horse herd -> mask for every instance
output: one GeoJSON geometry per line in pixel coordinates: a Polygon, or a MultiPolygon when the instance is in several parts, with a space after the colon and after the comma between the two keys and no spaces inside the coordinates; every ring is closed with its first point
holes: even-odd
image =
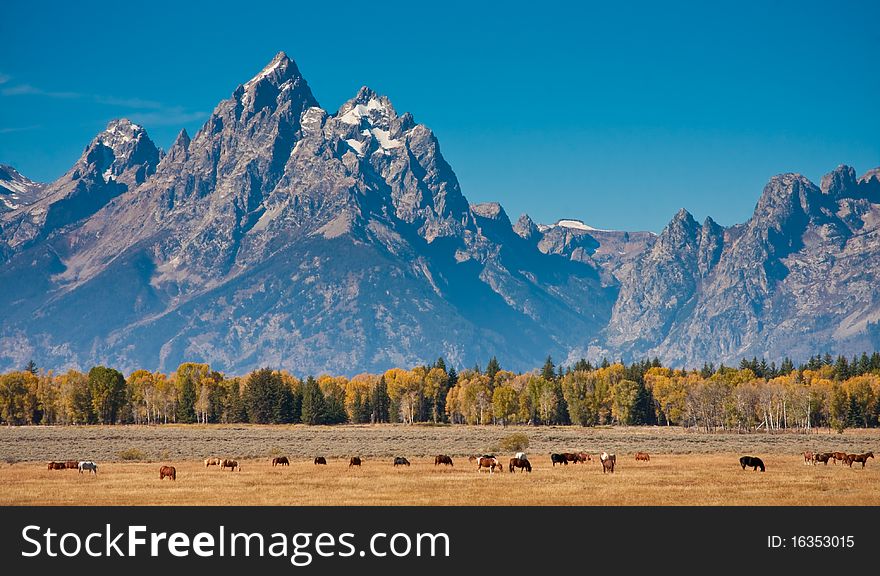
{"type": "MultiPolygon", "coordinates": [[[[803,452],[804,464],[811,465],[832,461],[835,465],[839,461],[851,467],[853,463],[861,463],[864,469],[868,458],[874,458],[873,452],[854,454],[842,452],[808,452],[803,452]]],[[[469,455],[468,460],[471,465],[475,464],[478,472],[486,470],[491,474],[495,471],[503,472],[504,467],[499,457],[493,454],[469,455]]],[[[58,470],[75,469],[81,473],[88,472],[97,474],[97,464],[92,461],[48,461],[48,470],[58,470]]],[[[584,452],[576,453],[550,453],[551,466],[593,462],[593,456],[584,452]]],[[[217,467],[221,470],[241,471],[241,465],[235,460],[227,458],[209,457],[203,461],[206,468],[217,467]]],[[[508,469],[511,474],[518,468],[521,472],[532,472],[532,465],[524,452],[517,452],[508,462],[508,469]]],[[[614,473],[617,458],[614,453],[602,452],[598,457],[603,473],[614,473]]],[[[738,460],[743,470],[750,466],[754,470],[766,471],[765,463],[759,458],[754,456],[743,456],[738,460]]],[[[176,480],[176,467],[168,465],[162,465],[159,470],[159,479],[176,480]]],[[[434,466],[454,466],[452,456],[440,454],[434,457],[434,466]]],[[[290,460],[285,455],[271,458],[271,466],[290,466],[290,460]]],[[[393,466],[412,466],[408,459],[401,456],[393,457],[393,466]]],[[[650,462],[650,455],[645,452],[635,452],[635,461],[650,462]]],[[[361,467],[363,460],[359,455],[350,458],[348,467],[361,467]]],[[[316,456],[313,461],[315,465],[327,465],[327,459],[323,456],[316,456]]]]}
{"type": "Polygon", "coordinates": [[[81,474],[84,472],[89,472],[97,474],[97,464],[92,461],[85,461],[67,460],[69,461],[60,462],[52,461],[48,462],[48,470],[54,470],[77,469],[81,474]]]}
{"type": "Polygon", "coordinates": [[[850,454],[843,452],[803,452],[805,465],[814,465],[817,463],[823,463],[827,466],[829,459],[836,465],[839,460],[851,468],[854,462],[860,462],[864,468],[868,458],[874,458],[874,453],[870,451],[865,453],[855,454],[850,454]]]}

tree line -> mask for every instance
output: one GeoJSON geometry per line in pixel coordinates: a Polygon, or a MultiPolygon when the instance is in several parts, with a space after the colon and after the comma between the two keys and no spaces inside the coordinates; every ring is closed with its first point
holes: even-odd
{"type": "Polygon", "coordinates": [[[17,425],[216,423],[287,423],[320,424],[397,422],[406,423],[569,425],[677,425],[707,430],[772,431],[818,427],[875,427],[880,425],[880,353],[851,358],[818,354],[796,368],[789,358],[778,366],[756,358],[742,360],[738,368],[705,364],[701,369],[687,370],[664,367],[657,358],[627,365],[605,359],[595,365],[583,359],[569,367],[557,366],[549,356],[542,367],[522,374],[504,370],[494,356],[486,365],[458,371],[439,358],[434,364],[407,369],[393,368],[381,374],[360,374],[351,378],[327,375],[299,378],[282,370],[258,369],[243,377],[229,377],[206,364],[185,363],[169,374],[138,369],[126,377],[116,369],[98,365],[85,373],[73,369],[59,374],[38,369],[32,362],[22,370],[0,374],[0,424],[17,425]]]}

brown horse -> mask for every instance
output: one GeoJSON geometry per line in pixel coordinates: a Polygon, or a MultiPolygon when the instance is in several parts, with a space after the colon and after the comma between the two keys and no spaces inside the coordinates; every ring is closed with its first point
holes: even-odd
{"type": "Polygon", "coordinates": [[[600,460],[603,466],[603,474],[607,471],[613,474],[616,461],[616,455],[612,453],[603,452],[600,456],[600,460]]]}
{"type": "Polygon", "coordinates": [[[862,467],[864,468],[866,464],[867,458],[874,458],[873,452],[865,452],[867,453],[855,454],[848,454],[846,458],[846,462],[851,468],[853,462],[858,462],[862,463],[862,467]]]}
{"type": "Polygon", "coordinates": [[[644,452],[637,452],[635,455],[635,460],[638,461],[650,461],[650,457],[648,453],[644,452]]]}
{"type": "Polygon", "coordinates": [[[844,452],[832,452],[832,457],[834,461],[834,465],[835,464],[839,461],[845,461],[847,454],[844,452]]]}
{"type": "Polygon", "coordinates": [[[314,464],[317,465],[326,465],[327,463],[326,459],[322,456],[319,456],[314,459],[314,464]]]}
{"type": "Polygon", "coordinates": [[[579,461],[577,454],[573,453],[563,453],[562,456],[564,456],[566,460],[566,462],[578,463],[579,461]]]}
{"type": "Polygon", "coordinates": [[[532,470],[531,465],[527,458],[511,458],[509,461],[509,472],[513,473],[515,468],[520,468],[521,472],[524,470],[530,473],[532,470]]]}
{"type": "Polygon", "coordinates": [[[357,466],[360,467],[362,463],[361,458],[359,457],[351,457],[350,459],[349,468],[353,466],[357,466]]]}
{"type": "Polygon", "coordinates": [[[272,466],[274,467],[278,465],[285,466],[289,466],[290,464],[288,459],[285,455],[280,457],[276,457],[272,459],[272,466]]]}
{"type": "Polygon", "coordinates": [[[217,457],[213,457],[205,459],[204,463],[206,468],[212,466],[220,466],[222,462],[221,458],[217,457]]]}
{"type": "Polygon", "coordinates": [[[78,461],[74,460],[69,460],[64,463],[66,469],[77,469],[78,467],[78,461]]]}
{"type": "Polygon", "coordinates": [[[590,462],[592,461],[590,454],[582,452],[578,453],[577,454],[577,461],[575,461],[579,463],[590,462]]]}
{"type": "Polygon", "coordinates": [[[230,468],[233,473],[237,467],[240,472],[242,468],[236,460],[228,459],[223,459],[220,465],[221,471],[227,469],[225,468],[230,468]]]}
{"type": "Polygon", "coordinates": [[[478,463],[478,472],[482,471],[483,468],[487,468],[491,475],[497,467],[499,471],[503,471],[503,467],[496,457],[492,456],[492,457],[485,456],[479,458],[478,463]]]}
{"type": "Polygon", "coordinates": [[[66,469],[66,466],[64,462],[57,462],[51,461],[53,462],[48,462],[48,470],[62,470],[66,469]]]}
{"type": "Polygon", "coordinates": [[[162,465],[159,470],[159,475],[160,481],[167,477],[172,480],[176,481],[176,468],[172,466],[168,466],[162,465]]]}
{"type": "Polygon", "coordinates": [[[832,453],[828,452],[823,453],[818,453],[814,454],[814,462],[823,462],[826,467],[828,462],[832,457],[832,453]]]}
{"type": "Polygon", "coordinates": [[[435,456],[435,467],[441,464],[452,466],[454,467],[453,461],[451,457],[447,455],[441,455],[443,454],[435,456]]]}
{"type": "Polygon", "coordinates": [[[551,453],[550,455],[552,464],[554,466],[558,463],[568,466],[568,461],[565,455],[556,453],[551,453]]]}
{"type": "Polygon", "coordinates": [[[807,451],[803,452],[804,460],[804,465],[815,465],[816,461],[816,454],[812,452],[807,451]]]}

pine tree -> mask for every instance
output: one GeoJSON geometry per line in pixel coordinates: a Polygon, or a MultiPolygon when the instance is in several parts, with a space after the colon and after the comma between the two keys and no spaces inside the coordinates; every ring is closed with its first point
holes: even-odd
{"type": "Polygon", "coordinates": [[[592,370],[592,365],[585,359],[582,358],[576,362],[573,368],[574,371],[588,371],[592,370]]]}
{"type": "Polygon", "coordinates": [[[316,380],[310,375],[303,385],[303,394],[301,419],[302,423],[312,425],[323,424],[325,421],[325,413],[324,396],[316,380]]]}
{"type": "Polygon", "coordinates": [[[555,378],[555,366],[552,360],[552,357],[548,355],[546,360],[542,369],[541,375],[545,380],[549,381],[553,381],[555,378]]]}
{"type": "Polygon", "coordinates": [[[635,425],[651,425],[656,424],[656,417],[653,398],[642,381],[637,381],[638,386],[631,414],[631,423],[635,425]]]}
{"type": "Polygon", "coordinates": [[[758,370],[757,375],[762,378],[770,378],[770,373],[769,375],[770,370],[765,358],[762,358],[758,366],[758,370]]]}
{"type": "Polygon", "coordinates": [[[447,371],[448,377],[448,387],[451,388],[457,384],[458,380],[458,376],[457,372],[453,366],[447,371]]]}
{"type": "Polygon", "coordinates": [[[789,357],[785,357],[782,362],[779,372],[782,375],[788,375],[792,373],[794,369],[793,361],[789,357]]]}
{"type": "Polygon", "coordinates": [[[190,374],[186,374],[182,378],[180,390],[180,395],[178,403],[178,410],[177,421],[181,423],[196,423],[196,416],[195,405],[197,397],[196,393],[195,384],[190,374]]]}
{"type": "Polygon", "coordinates": [[[372,419],[374,423],[389,422],[389,407],[390,401],[387,390],[387,385],[383,375],[373,390],[371,405],[372,409],[372,419]]]}
{"type": "Polygon", "coordinates": [[[434,365],[435,368],[439,368],[443,370],[443,371],[447,371],[445,362],[442,356],[437,359],[434,365]]]}
{"type": "Polygon", "coordinates": [[[33,359],[30,359],[24,369],[26,371],[31,373],[32,374],[36,375],[38,371],[38,370],[37,366],[33,359]]]}
{"type": "Polygon", "coordinates": [[[490,382],[490,387],[494,386],[494,381],[496,374],[502,369],[496,357],[493,355],[489,361],[486,370],[486,374],[489,378],[490,382]]]}

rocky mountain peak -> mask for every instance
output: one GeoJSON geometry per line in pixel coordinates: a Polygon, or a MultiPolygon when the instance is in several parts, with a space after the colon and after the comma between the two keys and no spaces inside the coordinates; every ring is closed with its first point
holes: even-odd
{"type": "Polygon", "coordinates": [[[836,169],[822,177],[820,184],[820,189],[823,194],[827,195],[836,200],[846,197],[852,197],[855,193],[857,186],[856,174],[854,168],[844,165],[839,165],[836,169]]]}
{"type": "Polygon", "coordinates": [[[471,209],[474,214],[481,218],[497,221],[502,221],[506,220],[509,224],[509,220],[502,206],[497,202],[487,202],[481,203],[471,204],[471,209]]]}
{"type": "Polygon", "coordinates": [[[94,170],[100,173],[105,182],[122,178],[126,184],[139,184],[145,181],[147,177],[154,173],[161,156],[160,152],[142,126],[133,123],[126,118],[111,120],[105,130],[98,134],[87,149],[81,162],[87,172],[94,170]]]}
{"type": "Polygon", "coordinates": [[[368,127],[389,128],[393,120],[397,118],[397,114],[389,99],[385,96],[379,95],[368,87],[362,86],[356,96],[342,105],[336,115],[340,122],[357,127],[368,127]]]}
{"type": "MultiPolygon", "coordinates": [[[[286,108],[285,103],[291,103],[290,107],[298,113],[304,109],[313,106],[317,106],[317,102],[312,93],[306,81],[301,74],[295,62],[282,51],[277,54],[258,74],[237,89],[233,95],[233,100],[240,103],[244,121],[248,119],[262,110],[268,108],[272,113],[276,110],[286,108]]],[[[221,109],[225,105],[221,102],[221,109]]],[[[219,110],[214,112],[217,116],[219,110]]]]}
{"type": "Polygon", "coordinates": [[[880,181],[880,166],[869,170],[858,179],[858,183],[868,183],[872,180],[876,181],[880,181]]]}
{"type": "Polygon", "coordinates": [[[19,173],[14,167],[8,165],[0,164],[0,213],[15,210],[32,203],[38,199],[45,185],[33,181],[19,173]]]}
{"type": "Polygon", "coordinates": [[[682,208],[674,216],[661,233],[655,246],[655,250],[680,250],[687,247],[694,248],[700,236],[701,231],[701,227],[687,210],[682,208]]]}
{"type": "Polygon", "coordinates": [[[515,233],[524,239],[528,240],[534,237],[539,231],[538,227],[528,214],[523,213],[512,227],[515,233]]]}
{"type": "Polygon", "coordinates": [[[299,70],[294,61],[289,58],[284,51],[280,51],[275,56],[259,73],[243,85],[246,91],[258,83],[265,81],[278,86],[291,79],[302,78],[299,70]]]}

